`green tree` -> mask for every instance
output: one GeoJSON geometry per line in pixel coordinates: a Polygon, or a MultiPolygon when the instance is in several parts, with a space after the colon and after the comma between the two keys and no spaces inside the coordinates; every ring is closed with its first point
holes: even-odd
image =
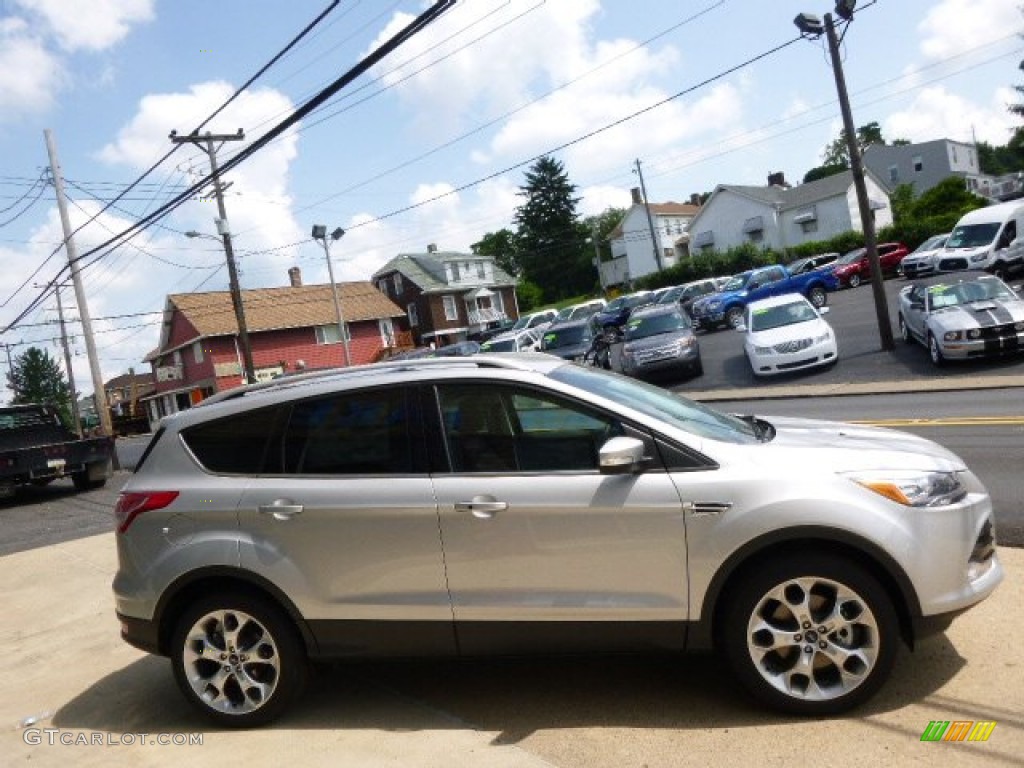
{"type": "MultiPolygon", "coordinates": [[[[850,167],[850,160],[845,129],[841,129],[839,137],[827,145],[822,156],[823,166],[841,166],[845,169],[850,167]]],[[[864,150],[872,144],[886,145],[879,123],[873,121],[856,129],[856,141],[859,151],[863,154],[864,150]]]]}
{"type": "MultiPolygon", "coordinates": [[[[595,236],[602,261],[611,260],[611,248],[608,238],[609,234],[620,224],[626,213],[626,209],[610,207],[599,214],[586,217],[581,222],[583,229],[587,234],[588,239],[595,236]]],[[[593,242],[591,242],[591,251],[593,251],[593,242]]]]}
{"type": "Polygon", "coordinates": [[[844,164],[830,164],[815,167],[809,170],[803,178],[803,183],[807,183],[811,182],[847,171],[848,167],[844,164]]]}
{"type": "Polygon", "coordinates": [[[496,232],[485,234],[480,241],[471,245],[472,252],[476,254],[491,256],[499,267],[512,276],[517,276],[521,274],[521,268],[518,262],[515,244],[516,236],[511,230],[504,228],[496,232]]]}
{"type": "Polygon", "coordinates": [[[515,217],[517,261],[521,268],[521,275],[542,289],[544,301],[550,302],[590,292],[596,282],[596,275],[588,255],[587,233],[581,225],[576,208],[580,198],[573,196],[576,190],[560,162],[546,156],[536,161],[527,171],[525,181],[518,194],[526,199],[517,209],[515,217]]]}
{"type": "Polygon", "coordinates": [[[913,216],[914,194],[912,184],[900,184],[890,193],[890,203],[894,222],[899,222],[904,220],[913,216]]]}
{"type": "Polygon", "coordinates": [[[13,404],[48,403],[55,405],[59,410],[66,424],[71,425],[70,391],[68,383],[58,363],[44,350],[30,346],[25,352],[15,358],[7,375],[8,387],[14,391],[13,404]]]}

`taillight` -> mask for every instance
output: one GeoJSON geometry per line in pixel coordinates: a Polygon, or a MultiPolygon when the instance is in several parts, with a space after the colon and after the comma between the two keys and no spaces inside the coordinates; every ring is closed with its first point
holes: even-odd
{"type": "Polygon", "coordinates": [[[118,533],[124,533],[138,515],[148,511],[161,509],[172,503],[180,494],[176,491],[158,491],[152,492],[133,493],[129,492],[120,494],[115,507],[115,518],[118,533]]]}

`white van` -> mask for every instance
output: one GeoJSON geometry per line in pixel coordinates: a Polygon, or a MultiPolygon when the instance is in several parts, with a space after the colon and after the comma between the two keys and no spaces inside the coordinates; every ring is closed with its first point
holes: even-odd
{"type": "Polygon", "coordinates": [[[1010,271],[1024,268],[1024,201],[1013,201],[994,205],[969,212],[961,218],[947,240],[937,259],[939,272],[966,269],[984,269],[1004,279],[1010,271]]]}

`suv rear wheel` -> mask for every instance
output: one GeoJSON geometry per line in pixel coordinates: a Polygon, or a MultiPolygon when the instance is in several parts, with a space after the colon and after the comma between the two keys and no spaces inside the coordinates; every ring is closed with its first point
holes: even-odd
{"type": "Polygon", "coordinates": [[[229,593],[205,598],[190,606],[179,619],[172,640],[171,655],[175,680],[186,697],[205,715],[222,726],[235,727],[250,727],[266,723],[280,716],[304,688],[308,663],[295,630],[276,607],[261,598],[250,595],[229,593]]]}
{"type": "Polygon", "coordinates": [[[755,696],[776,709],[797,714],[818,716],[843,712],[870,698],[885,681],[894,663],[898,640],[898,619],[891,599],[873,576],[854,562],[838,556],[811,555],[803,557],[773,559],[746,573],[728,599],[723,628],[725,651],[738,678],[755,696]]]}

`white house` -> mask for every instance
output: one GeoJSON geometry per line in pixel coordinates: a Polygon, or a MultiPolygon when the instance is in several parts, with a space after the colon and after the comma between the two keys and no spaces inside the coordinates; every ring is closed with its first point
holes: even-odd
{"type": "MultiPolygon", "coordinates": [[[[850,230],[862,231],[858,204],[851,171],[845,172],[794,187],[777,184],[762,187],[730,185],[718,185],[689,225],[689,247],[691,255],[706,250],[724,251],[748,243],[778,251],[810,241],[826,240],[850,230]]],[[[877,228],[891,225],[892,217],[888,194],[882,184],[867,170],[864,177],[877,228]]],[[[772,178],[782,181],[781,175],[775,174],[772,178]]]]}
{"type": "Polygon", "coordinates": [[[618,285],[674,265],[687,253],[685,248],[687,227],[700,208],[693,204],[672,202],[644,204],[638,188],[633,188],[632,193],[632,204],[618,225],[608,236],[613,259],[601,265],[602,285],[618,285]],[[660,264],[655,259],[655,249],[652,245],[651,231],[652,225],[656,241],[657,253],[660,264]],[[650,222],[648,218],[648,207],[650,211],[650,222]]]}

